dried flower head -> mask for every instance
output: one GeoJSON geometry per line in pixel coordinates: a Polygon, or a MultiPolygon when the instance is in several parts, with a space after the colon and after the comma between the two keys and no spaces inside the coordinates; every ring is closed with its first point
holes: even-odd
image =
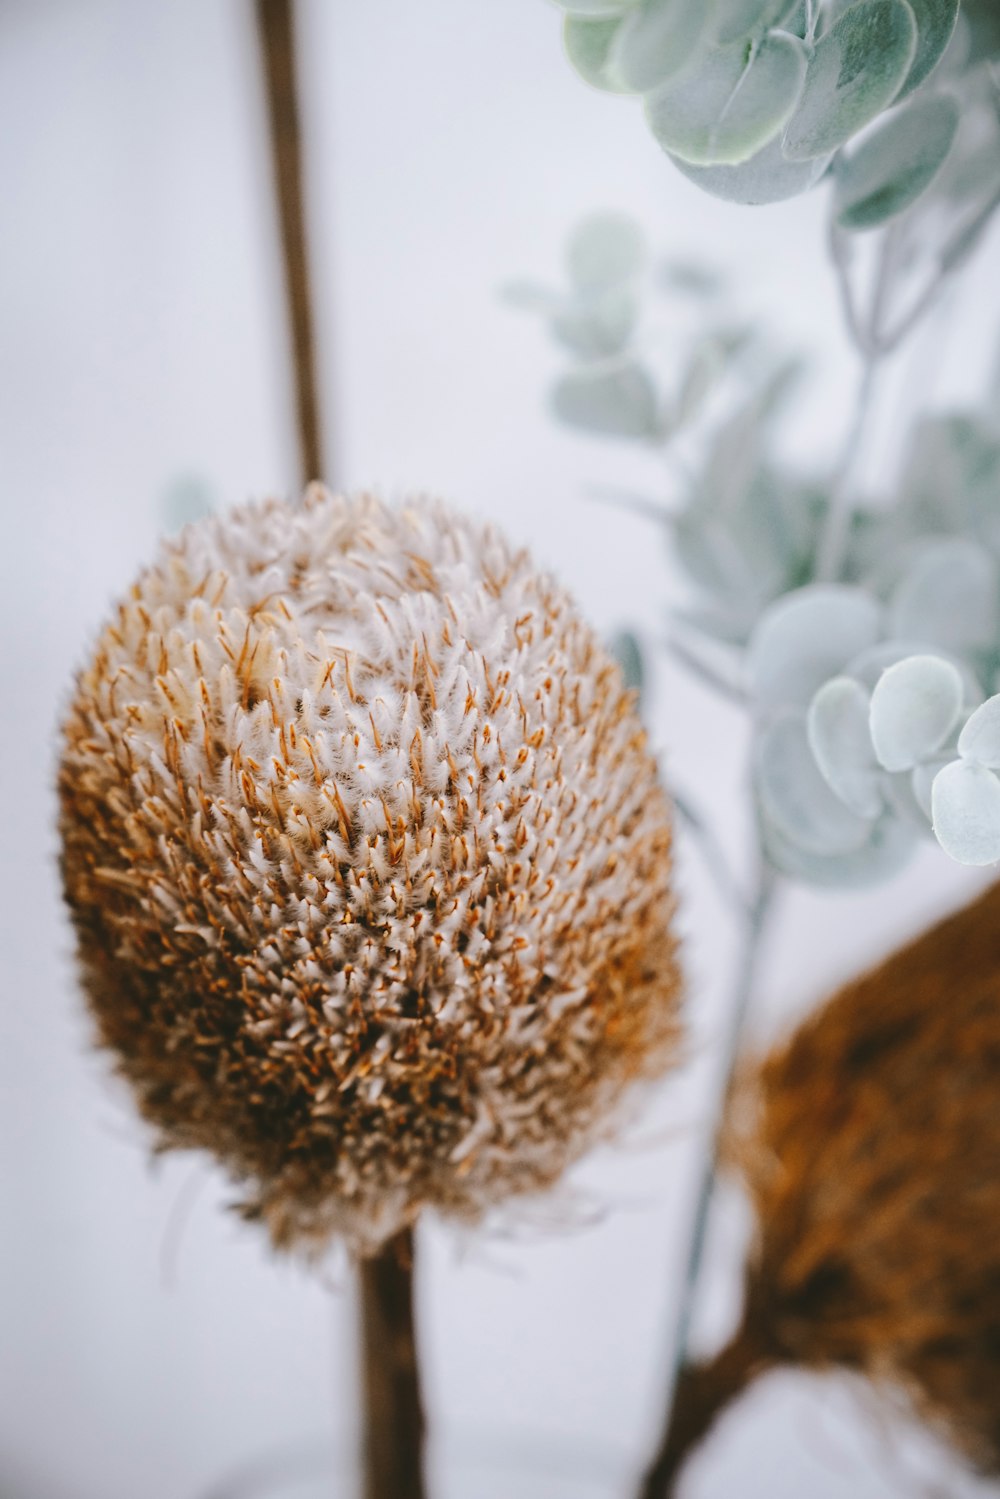
{"type": "Polygon", "coordinates": [[[747,1268],[744,1316],[738,1335],[713,1361],[687,1369],[680,1382],[663,1469],[672,1476],[721,1411],[761,1371],[779,1365],[853,1371],[901,1392],[978,1467],[1000,1473],[1000,885],[839,991],[742,1080],[729,1121],[729,1154],[746,1179],[755,1210],[758,1239],[747,1268]]]}
{"type": "Polygon", "coordinates": [[[100,1031],[165,1146],[209,1148],[245,1186],[245,1212],[264,1217],[276,1244],[319,1248],[334,1232],[365,1253],[428,1207],[473,1219],[505,1195],[546,1188],[602,1129],[625,1084],[663,1067],[676,1045],[678,976],[672,937],[668,810],[637,714],[618,670],[562,591],[499,537],[430,502],[393,510],[368,497],[347,501],[313,488],[300,510],[275,501],[190,525],[137,580],[80,676],[66,725],[60,779],[64,885],[77,929],[84,982],[100,1031]]]}

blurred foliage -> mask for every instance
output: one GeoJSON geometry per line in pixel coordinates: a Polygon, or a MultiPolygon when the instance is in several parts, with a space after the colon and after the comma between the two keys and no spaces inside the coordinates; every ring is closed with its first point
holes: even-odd
{"type": "Polygon", "coordinates": [[[653,517],[689,585],[689,597],[672,611],[672,647],[707,682],[741,695],[754,717],[753,780],[763,846],[774,864],[793,876],[821,884],[860,883],[898,869],[920,838],[933,835],[954,859],[971,865],[1000,861],[1000,409],[925,415],[914,424],[894,492],[878,504],[845,500],[842,476],[802,476],[776,455],[776,422],[796,383],[799,365],[770,351],[760,333],[733,314],[723,282],[703,268],[657,264],[634,223],[618,215],[598,214],[581,223],[568,245],[566,287],[557,290],[522,281],[507,290],[513,302],[540,315],[569,361],[551,391],[554,414],[573,427],[675,456],[684,447],[671,508],[647,496],[619,495],[618,500],[653,517]],[[667,299],[674,375],[658,371],[649,303],[667,299]],[[821,565],[832,523],[843,532],[832,576],[821,565]],[[685,338],[683,308],[692,312],[685,338]]]}
{"type": "MultiPolygon", "coordinates": [[[[960,113],[976,100],[1000,52],[1000,23],[991,0],[955,0],[650,0],[554,0],[563,13],[566,56],[589,85],[612,93],[640,95],[652,135],[686,176],[712,194],[741,203],[768,203],[800,194],[832,170],[837,178],[837,221],[848,230],[870,229],[896,217],[929,188],[953,152],[960,113]]],[[[1000,174],[1000,163],[980,160],[981,187],[1000,174]]]]}

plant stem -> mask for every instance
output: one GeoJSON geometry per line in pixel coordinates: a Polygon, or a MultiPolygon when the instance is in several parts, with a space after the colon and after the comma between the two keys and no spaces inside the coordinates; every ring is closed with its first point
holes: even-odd
{"type": "Polygon", "coordinates": [[[365,1499],[426,1499],[422,1468],[424,1421],[413,1313],[413,1231],[406,1229],[396,1234],[375,1256],[362,1261],[359,1268],[365,1408],[364,1462],[365,1466],[365,1499]]]}
{"type": "Polygon", "coordinates": [[[256,12],[266,83],[274,180],[279,212],[287,304],[294,363],[296,405],[301,474],[304,483],[323,477],[325,470],[322,451],[305,220],[301,138],[294,49],[293,0],[257,0],[256,12]]]}
{"type": "Polygon", "coordinates": [[[737,1398],[755,1377],[777,1362],[758,1342],[752,1322],[747,1318],[731,1341],[713,1358],[702,1364],[684,1366],[679,1373],[670,1418],[661,1447],[645,1478],[642,1499],[663,1499],[673,1493],[677,1479],[688,1457],[707,1435],[724,1409],[737,1398]]]}
{"type": "Polygon", "coordinates": [[[679,1442],[678,1425],[693,1420],[690,1410],[679,1405],[681,1389],[690,1383],[688,1349],[695,1301],[706,1244],[707,1229],[716,1186],[722,1130],[749,1006],[754,994],[763,943],[774,911],[775,877],[762,859],[748,916],[743,947],[728,1022],[714,1138],[704,1164],[694,1213],[688,1256],[682,1283],[669,1378],[663,1436],[655,1458],[644,1479],[641,1491],[642,1499],[665,1499],[679,1442]]]}

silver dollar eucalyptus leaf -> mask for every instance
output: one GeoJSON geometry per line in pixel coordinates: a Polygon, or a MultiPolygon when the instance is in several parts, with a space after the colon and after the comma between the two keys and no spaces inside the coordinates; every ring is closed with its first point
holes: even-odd
{"type": "Polygon", "coordinates": [[[828,785],[818,767],[809,744],[804,713],[785,709],[764,726],[755,745],[756,786],[762,814],[783,838],[808,853],[826,856],[854,852],[864,847],[871,833],[871,820],[850,811],[828,785]]]}
{"type": "Polygon", "coordinates": [[[983,766],[959,759],[947,765],[935,777],[932,789],[932,820],[935,835],[944,850],[959,863],[974,866],[990,865],[1000,860],[1000,781],[994,773],[983,766]]]}
{"type": "Polygon", "coordinates": [[[640,0],[554,0],[555,4],[564,11],[573,16],[606,18],[622,16],[635,7],[640,0]]]}
{"type": "Polygon", "coordinates": [[[567,57],[580,76],[592,86],[609,92],[625,94],[630,92],[611,74],[609,60],[612,43],[621,23],[620,16],[610,19],[568,15],[564,20],[563,40],[567,57]]]}
{"type": "Polygon", "coordinates": [[[748,0],[725,0],[715,28],[715,40],[722,44],[740,41],[763,34],[769,27],[780,24],[796,7],[796,0],[748,0]]]}
{"type": "Polygon", "coordinates": [[[819,769],[830,787],[847,807],[862,817],[875,818],[883,808],[878,782],[878,765],[873,750],[869,725],[869,694],[852,678],[841,676],[829,680],[812,699],[807,720],[808,740],[819,769]]]}
{"type": "Polygon", "coordinates": [[[640,0],[640,4],[631,12],[613,42],[609,62],[610,73],[626,90],[645,93],[679,72],[694,56],[707,35],[714,10],[714,0],[640,0]]]}
{"type": "Polygon", "coordinates": [[[961,675],[951,663],[937,656],[923,655],[908,658],[886,669],[872,693],[870,713],[871,738],[879,762],[889,771],[910,770],[941,747],[958,722],[962,712],[963,684],[961,675]]]}
{"type": "Polygon", "coordinates": [[[763,845],[770,862],[787,875],[817,887],[834,888],[862,888],[881,882],[897,872],[911,855],[915,841],[913,829],[896,818],[884,816],[873,825],[868,842],[858,850],[843,854],[826,856],[809,853],[781,836],[777,829],[763,821],[761,830],[763,845]]]}
{"type": "Polygon", "coordinates": [[[958,750],[961,757],[993,769],[1000,769],[1000,694],[991,697],[973,712],[963,728],[958,740],[958,750]]]}
{"type": "Polygon", "coordinates": [[[932,71],[944,53],[955,29],[959,11],[959,0],[909,0],[918,27],[918,39],[914,58],[898,98],[901,99],[917,88],[932,71]]]}
{"type": "Polygon", "coordinates": [[[876,602],[862,589],[841,585],[811,584],[785,595],[772,604],[760,619],[750,641],[746,665],[748,680],[755,698],[764,708],[795,704],[805,708],[826,680],[839,673],[845,663],[875,642],[880,632],[881,612],[876,602]]]}
{"type": "Polygon", "coordinates": [[[570,237],[566,251],[567,268],[574,290],[581,295],[600,293],[634,280],[642,271],[647,255],[644,238],[636,222],[628,215],[609,211],[591,214],[579,223],[570,237]]]}
{"type": "Polygon", "coordinates": [[[942,647],[957,653],[991,648],[1000,632],[1000,596],[997,563],[984,547],[961,535],[925,542],[893,592],[889,608],[890,628],[895,635],[942,647]]]}
{"type": "Polygon", "coordinates": [[[736,165],[748,161],[773,139],[795,109],[806,73],[806,46],[797,38],[775,32],[758,43],[741,42],[709,50],[698,64],[645,98],[645,114],[656,139],[665,150],[697,166],[736,165]]]}
{"type": "Polygon", "coordinates": [[[694,184],[717,198],[746,205],[763,205],[786,200],[807,191],[817,184],[829,167],[831,155],[800,161],[790,161],[783,154],[780,141],[777,137],[744,163],[734,166],[696,167],[676,156],[671,158],[680,171],[694,184]]]}
{"type": "Polygon", "coordinates": [[[632,358],[567,373],[556,382],[552,392],[552,406],[557,417],[567,424],[586,429],[597,435],[652,439],[659,434],[658,395],[647,371],[632,358]]]}
{"type": "Polygon", "coordinates": [[[837,222],[846,229],[861,230],[875,227],[907,209],[933,182],[951,149],[960,116],[956,101],[943,95],[914,99],[904,110],[890,114],[856,150],[837,159],[833,212],[837,222]]]}
{"type": "Polygon", "coordinates": [[[851,6],[816,44],[809,61],[801,101],[786,129],[782,148],[790,160],[820,156],[835,150],[891,103],[908,74],[916,53],[917,29],[914,14],[906,0],[862,0],[851,6]]]}

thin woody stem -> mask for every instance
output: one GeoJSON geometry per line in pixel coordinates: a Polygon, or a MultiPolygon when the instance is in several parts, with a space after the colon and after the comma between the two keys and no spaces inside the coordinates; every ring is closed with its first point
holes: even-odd
{"type": "Polygon", "coordinates": [[[398,1233],[373,1257],[362,1261],[359,1269],[365,1427],[364,1435],[365,1499],[426,1499],[422,1467],[424,1435],[424,1420],[414,1322],[413,1293],[413,1234],[409,1228],[398,1233]]]}
{"type": "MultiPolygon", "coordinates": [[[[665,1499],[670,1492],[666,1476],[672,1477],[679,1448],[678,1422],[690,1422],[690,1412],[681,1403],[682,1395],[688,1406],[694,1397],[687,1391],[692,1379],[689,1344],[694,1308],[706,1244],[708,1225],[716,1188],[722,1128],[730,1095],[746,1019],[755,990],[763,944],[774,909],[775,879],[769,868],[762,862],[748,916],[746,934],[735,988],[727,1022],[720,1094],[713,1139],[704,1164],[694,1215],[677,1317],[662,1436],[655,1460],[647,1472],[641,1491],[641,1499],[665,1499]]],[[[700,1437],[685,1438],[685,1451],[700,1437]]]]}
{"type": "Polygon", "coordinates": [[[306,233],[301,138],[296,75],[292,0],[256,0],[256,12],[266,84],[273,169],[280,223],[287,306],[294,360],[296,410],[302,481],[306,483],[325,476],[322,447],[306,233]]]}

